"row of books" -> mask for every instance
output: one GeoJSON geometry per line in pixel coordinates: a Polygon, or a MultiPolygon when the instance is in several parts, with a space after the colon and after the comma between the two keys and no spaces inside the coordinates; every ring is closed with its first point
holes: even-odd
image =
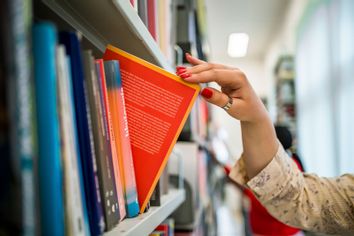
{"type": "Polygon", "coordinates": [[[45,22],[33,25],[33,49],[35,92],[37,116],[38,138],[39,196],[41,213],[41,232],[45,235],[57,234],[62,235],[66,232],[70,235],[99,235],[111,229],[123,218],[136,216],[139,212],[134,170],[125,109],[118,61],[114,60],[105,61],[101,59],[95,60],[90,50],[81,51],[80,40],[75,32],[62,32],[58,34],[53,24],[45,22]]]}
{"type": "Polygon", "coordinates": [[[151,35],[157,43],[159,47],[170,63],[174,63],[174,58],[175,30],[177,5],[177,1],[167,0],[130,0],[132,5],[137,12],[140,18],[147,28],[151,35]]]}
{"type": "Polygon", "coordinates": [[[159,225],[156,228],[149,236],[174,236],[174,222],[173,218],[167,218],[159,225]]]}
{"type": "Polygon", "coordinates": [[[55,25],[49,22],[37,23],[32,28],[31,5],[28,1],[3,1],[1,7],[1,31],[3,35],[0,39],[1,68],[0,72],[1,108],[0,150],[5,159],[1,166],[0,188],[3,193],[0,202],[0,231],[18,234],[35,235],[39,233],[46,235],[99,235],[111,229],[126,217],[134,217],[145,210],[166,164],[169,155],[185,122],[199,91],[199,86],[185,83],[178,77],[112,46],[108,46],[102,59],[95,59],[90,50],[82,50],[78,34],[74,32],[57,32],[55,25]],[[11,25],[5,25],[8,14],[11,25]]]}
{"type": "Polygon", "coordinates": [[[133,217],[144,211],[165,165],[169,154],[177,137],[176,131],[182,128],[181,122],[187,115],[185,111],[191,109],[191,102],[197,95],[197,87],[173,80],[170,88],[174,93],[161,87],[161,81],[152,82],[145,78],[150,75],[155,81],[158,74],[161,80],[166,80],[166,75],[157,73],[152,69],[158,69],[135,57],[112,46],[108,46],[103,59],[95,60],[90,50],[81,52],[78,36],[72,32],[59,32],[59,42],[63,45],[56,45],[56,28],[48,22],[34,25],[33,38],[34,66],[39,146],[39,180],[41,209],[42,225],[42,232],[50,234],[62,230],[57,218],[61,213],[60,160],[64,163],[64,185],[65,221],[70,234],[77,235],[83,227],[80,222],[89,222],[91,235],[98,235],[111,229],[126,216],[133,217]],[[171,105],[162,100],[165,95],[181,107],[171,105]],[[125,86],[126,98],[124,97],[122,77],[125,78],[125,86]],[[157,160],[147,160],[147,153],[151,154],[157,160]],[[88,220],[85,220],[85,206],[86,202],[88,220]],[[138,98],[137,93],[143,93],[146,97],[138,98]],[[80,182],[80,160],[82,168],[82,177],[80,182]],[[162,120],[161,115],[169,116],[169,119],[162,120]],[[82,198],[82,207],[76,202],[82,198]],[[141,106],[152,109],[144,111],[141,106]],[[53,217],[53,208],[58,213],[53,217]],[[48,202],[48,190],[51,195],[48,202]],[[132,135],[132,141],[130,141],[130,130],[132,135]],[[58,102],[59,108],[55,109],[58,102]],[[178,86],[181,86],[178,94],[178,86]]]}

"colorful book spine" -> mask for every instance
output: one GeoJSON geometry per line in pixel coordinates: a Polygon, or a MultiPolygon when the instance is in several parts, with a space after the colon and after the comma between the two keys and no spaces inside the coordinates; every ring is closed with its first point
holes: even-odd
{"type": "Polygon", "coordinates": [[[128,217],[133,217],[139,214],[139,206],[137,197],[137,193],[133,160],[131,146],[127,116],[126,112],[124,94],[119,66],[119,62],[115,63],[115,83],[111,89],[115,96],[116,103],[117,115],[115,119],[117,128],[117,134],[116,138],[119,152],[118,155],[120,158],[120,169],[123,174],[123,188],[126,206],[127,213],[128,217]]]}
{"type": "Polygon", "coordinates": [[[83,171],[86,201],[88,212],[89,225],[92,235],[99,235],[103,233],[105,228],[105,224],[100,193],[100,187],[97,172],[97,167],[95,153],[95,149],[93,141],[92,127],[91,114],[88,100],[87,85],[84,79],[83,65],[81,55],[80,43],[76,34],[72,32],[61,32],[59,35],[61,43],[65,45],[67,54],[70,55],[73,86],[76,115],[76,117],[80,150],[83,171]]]}
{"type": "MultiPolygon", "coordinates": [[[[95,63],[99,93],[102,111],[102,115],[105,135],[104,134],[105,143],[107,150],[107,166],[109,165],[112,170],[110,173],[110,178],[112,178],[117,197],[117,201],[115,202],[117,210],[119,208],[118,199],[118,192],[116,187],[116,183],[114,163],[114,159],[116,156],[116,148],[114,144],[114,138],[111,133],[113,133],[109,109],[107,94],[105,74],[103,60],[98,58],[95,63]]],[[[120,220],[122,220],[126,215],[124,212],[120,211],[120,220]]]]}
{"type": "Polygon", "coordinates": [[[58,89],[60,126],[61,135],[61,145],[64,180],[65,208],[65,215],[66,235],[85,235],[85,230],[84,225],[82,199],[80,188],[80,181],[78,171],[78,163],[76,133],[75,131],[74,122],[72,97],[71,80],[69,73],[70,60],[66,56],[65,48],[63,45],[59,45],[56,50],[57,60],[58,89]]]}
{"type": "Polygon", "coordinates": [[[114,139],[114,143],[116,150],[116,155],[114,159],[115,165],[118,180],[116,181],[117,191],[120,191],[120,194],[118,194],[120,207],[122,206],[124,209],[126,215],[126,210],[124,190],[124,171],[122,167],[123,165],[123,160],[121,150],[121,145],[119,142],[120,138],[119,121],[118,115],[119,113],[118,108],[117,95],[118,91],[115,86],[117,69],[119,72],[119,69],[117,61],[105,61],[104,64],[106,80],[106,85],[108,102],[111,119],[112,128],[112,132],[114,139]]]}
{"type": "Polygon", "coordinates": [[[109,138],[110,138],[110,144],[112,157],[111,159],[113,164],[115,181],[117,194],[121,220],[126,216],[125,206],[122,185],[121,175],[119,169],[118,159],[117,152],[115,137],[113,129],[113,124],[111,112],[109,102],[107,90],[106,85],[106,81],[105,68],[104,63],[102,59],[97,59],[96,63],[99,68],[101,87],[102,85],[102,94],[104,102],[104,108],[106,116],[106,120],[108,128],[107,130],[109,138]]]}
{"type": "Polygon", "coordinates": [[[57,109],[57,90],[56,55],[55,57],[57,38],[57,32],[55,27],[49,23],[40,23],[33,26],[33,45],[34,67],[34,72],[36,95],[37,117],[39,156],[39,182],[41,211],[41,233],[44,235],[64,235],[65,231],[64,222],[64,207],[62,186],[61,157],[59,123],[57,109]]]}
{"type": "Polygon", "coordinates": [[[120,218],[118,202],[114,178],[114,171],[110,153],[110,146],[107,145],[106,138],[105,121],[103,115],[101,103],[100,91],[97,78],[96,68],[94,63],[94,59],[90,50],[88,50],[83,52],[84,58],[84,62],[86,74],[85,78],[88,86],[88,94],[91,111],[92,123],[96,155],[97,168],[101,189],[101,197],[103,201],[103,208],[105,216],[106,230],[107,231],[113,228],[118,223],[120,218]]]}

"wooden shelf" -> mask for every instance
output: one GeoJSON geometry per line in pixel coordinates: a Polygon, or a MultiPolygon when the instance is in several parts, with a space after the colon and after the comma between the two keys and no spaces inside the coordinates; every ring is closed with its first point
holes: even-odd
{"type": "Polygon", "coordinates": [[[144,59],[173,73],[172,66],[169,64],[148,30],[136,12],[127,0],[102,0],[98,1],[94,0],[43,0],[41,1],[65,21],[75,29],[81,32],[85,38],[89,41],[102,52],[105,50],[107,44],[111,44],[139,57],[144,59]]]}
{"type": "Polygon", "coordinates": [[[161,197],[161,207],[151,207],[148,212],[140,215],[138,217],[125,219],[121,222],[112,230],[104,234],[106,236],[117,236],[115,235],[125,236],[148,235],[165,219],[179,206],[182,204],[185,199],[185,189],[170,189],[168,194],[161,197]]]}

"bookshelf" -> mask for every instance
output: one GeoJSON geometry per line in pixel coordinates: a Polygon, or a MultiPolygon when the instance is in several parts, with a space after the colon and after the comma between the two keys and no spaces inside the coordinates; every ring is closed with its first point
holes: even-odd
{"type": "MultiPolygon", "coordinates": [[[[91,0],[34,0],[34,6],[35,18],[49,20],[54,22],[60,30],[65,29],[77,30],[83,35],[83,48],[91,48],[98,58],[102,56],[107,44],[115,45],[124,50],[143,59],[161,67],[171,72],[175,71],[168,62],[159,47],[142,21],[128,0],[103,0],[99,1],[91,0]]],[[[134,218],[127,218],[122,221],[112,230],[104,234],[105,236],[114,235],[147,235],[151,232],[176,209],[185,201],[185,189],[170,189],[167,195],[161,195],[161,206],[157,207],[151,207],[149,211],[134,218]]]]}
{"type": "MultiPolygon", "coordinates": [[[[108,43],[115,45],[124,50],[172,72],[174,71],[164,56],[148,30],[136,12],[127,0],[103,0],[99,1],[91,0],[73,0],[69,1],[63,0],[41,0],[37,5],[44,4],[55,13],[63,20],[73,28],[81,32],[88,41],[101,52],[104,52],[105,48],[108,43]]],[[[40,5],[41,11],[47,10],[40,5]]]]}
{"type": "Polygon", "coordinates": [[[279,59],[275,68],[276,86],[276,94],[277,116],[276,123],[279,125],[284,125],[289,128],[294,139],[295,140],[293,148],[296,148],[296,99],[295,80],[294,63],[294,59],[292,55],[282,55],[279,59]]]}
{"type": "Polygon", "coordinates": [[[125,219],[117,225],[114,229],[109,232],[105,233],[104,236],[110,236],[119,235],[124,236],[147,235],[150,233],[165,219],[185,200],[185,189],[170,189],[168,194],[161,196],[161,206],[157,207],[151,207],[147,213],[142,214],[135,218],[125,219]]]}

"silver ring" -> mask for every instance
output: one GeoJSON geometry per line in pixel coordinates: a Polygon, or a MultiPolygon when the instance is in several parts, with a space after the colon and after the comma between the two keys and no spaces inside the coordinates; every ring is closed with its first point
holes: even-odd
{"type": "Polygon", "coordinates": [[[227,97],[229,98],[227,103],[226,103],[224,106],[220,107],[226,111],[228,111],[231,107],[233,103],[233,99],[231,97],[227,97]]]}

